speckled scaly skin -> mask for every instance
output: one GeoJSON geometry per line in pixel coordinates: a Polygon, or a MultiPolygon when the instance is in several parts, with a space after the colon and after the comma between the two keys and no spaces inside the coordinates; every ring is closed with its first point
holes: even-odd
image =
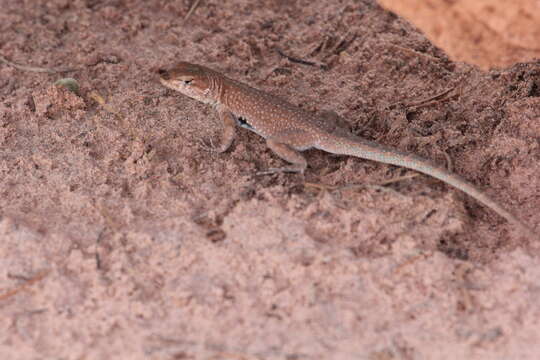
{"type": "Polygon", "coordinates": [[[300,151],[314,148],[335,154],[348,155],[412,169],[438,179],[462,191],[494,211],[508,221],[514,224],[528,237],[538,239],[532,230],[520,221],[512,214],[464,179],[415,155],[401,152],[355,136],[351,134],[335,133],[332,119],[313,115],[282,99],[231,79],[207,67],[185,62],[181,62],[169,69],[159,69],[160,80],[163,85],[190,97],[215,107],[224,126],[222,141],[219,151],[224,153],[233,142],[237,125],[253,131],[266,139],[267,146],[280,157],[289,162],[290,166],[278,169],[271,169],[264,173],[271,173],[280,171],[303,172],[307,167],[307,163],[300,151]]]}

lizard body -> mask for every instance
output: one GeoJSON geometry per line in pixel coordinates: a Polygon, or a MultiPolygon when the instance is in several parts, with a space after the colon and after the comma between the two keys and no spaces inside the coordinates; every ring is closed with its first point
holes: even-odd
{"type": "Polygon", "coordinates": [[[332,124],[327,122],[325,118],[310,113],[282,99],[231,79],[215,71],[203,66],[185,62],[181,62],[170,69],[159,69],[160,80],[163,85],[216,108],[223,125],[222,143],[218,151],[223,152],[229,148],[235,138],[235,126],[247,128],[266,139],[267,146],[281,158],[290,163],[286,168],[270,169],[266,173],[282,171],[303,173],[307,166],[306,158],[299,152],[312,148],[319,149],[329,153],[352,156],[411,169],[438,179],[462,191],[494,211],[508,221],[516,225],[523,233],[532,238],[537,238],[533,231],[512,214],[473,185],[459,176],[433,164],[426,160],[413,154],[398,151],[350,134],[331,132],[332,124]]]}

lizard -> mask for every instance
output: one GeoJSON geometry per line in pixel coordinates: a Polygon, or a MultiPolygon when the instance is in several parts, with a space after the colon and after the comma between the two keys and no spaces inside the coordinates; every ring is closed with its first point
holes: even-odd
{"type": "Polygon", "coordinates": [[[304,173],[308,164],[301,152],[312,148],[339,155],[347,155],[414,170],[437,179],[463,192],[492,210],[500,216],[516,226],[522,233],[531,238],[538,238],[531,228],[467,180],[414,154],[403,152],[362,138],[349,133],[332,131],[333,125],[327,121],[331,116],[318,116],[296,106],[279,97],[234,80],[205,66],[186,62],[180,62],[169,68],[161,68],[157,69],[161,84],[170,89],[175,90],[191,98],[213,106],[216,110],[223,126],[221,144],[216,150],[220,153],[227,151],[233,142],[236,132],[236,126],[248,129],[263,137],[266,141],[267,147],[291,165],[280,168],[273,168],[261,173],[290,172],[304,173]]]}

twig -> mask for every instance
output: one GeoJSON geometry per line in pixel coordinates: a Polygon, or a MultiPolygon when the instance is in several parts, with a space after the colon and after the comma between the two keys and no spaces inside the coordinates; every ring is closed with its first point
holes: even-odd
{"type": "Polygon", "coordinates": [[[411,179],[421,175],[418,173],[410,173],[410,174],[398,177],[384,181],[380,182],[379,185],[383,186],[398,182],[405,180],[411,179]]]}
{"type": "Polygon", "coordinates": [[[397,267],[393,270],[396,274],[402,271],[404,268],[409,266],[416,262],[422,258],[426,259],[430,256],[432,256],[432,253],[428,252],[429,253],[421,253],[417,255],[414,255],[405,260],[404,262],[396,266],[397,267]]]}
{"type": "Polygon", "coordinates": [[[49,274],[50,270],[44,270],[39,273],[25,283],[19,286],[14,289],[8,291],[0,296],[0,301],[2,301],[12,296],[25,289],[46,277],[49,274]]]}
{"type": "MultiPolygon", "coordinates": [[[[408,108],[411,107],[423,107],[431,105],[439,102],[445,100],[445,96],[454,90],[455,90],[456,86],[454,86],[437,94],[428,98],[417,101],[404,104],[403,105],[408,108]]],[[[386,106],[391,107],[392,107],[398,104],[402,103],[402,101],[397,101],[386,106]]]]}
{"type": "Polygon", "coordinates": [[[329,52],[330,54],[334,54],[339,55],[341,52],[345,51],[356,38],[358,33],[354,32],[352,38],[348,41],[347,42],[347,38],[351,32],[349,29],[345,35],[341,37],[340,41],[336,42],[335,46],[329,52]]]}
{"type": "Polygon", "coordinates": [[[335,190],[339,188],[339,187],[331,185],[322,184],[318,183],[304,182],[304,186],[317,189],[324,190],[335,190]]]}
{"type": "Polygon", "coordinates": [[[430,55],[423,53],[407,48],[392,44],[391,46],[398,49],[413,55],[423,57],[432,61],[439,62],[442,60],[430,55]]]}
{"type": "Polygon", "coordinates": [[[406,104],[405,105],[406,107],[410,107],[425,106],[442,101],[447,94],[451,92],[455,89],[455,86],[443,91],[440,93],[430,97],[429,98],[406,104]]]}
{"type": "Polygon", "coordinates": [[[202,0],[195,0],[190,9],[184,18],[184,21],[187,21],[198,6],[201,1],[202,0]]]}
{"type": "Polygon", "coordinates": [[[78,70],[77,68],[65,68],[53,69],[38,67],[34,67],[30,66],[22,65],[12,62],[1,55],[0,56],[0,62],[2,62],[17,69],[24,71],[43,73],[59,73],[70,72],[78,70]]]}
{"type": "Polygon", "coordinates": [[[287,55],[282,51],[280,49],[276,49],[276,52],[281,56],[294,63],[297,63],[310,66],[317,66],[323,69],[324,69],[328,68],[326,64],[305,60],[287,55]]]}

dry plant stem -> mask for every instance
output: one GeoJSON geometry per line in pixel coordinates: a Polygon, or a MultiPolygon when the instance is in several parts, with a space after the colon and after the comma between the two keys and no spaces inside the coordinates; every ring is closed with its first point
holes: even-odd
{"type": "Polygon", "coordinates": [[[0,55],[0,62],[2,62],[19,70],[23,71],[43,73],[48,73],[52,74],[55,73],[59,73],[70,72],[78,70],[77,68],[64,68],[54,69],[21,65],[13,62],[0,55]]]}
{"type": "Polygon", "coordinates": [[[281,56],[294,63],[311,66],[321,66],[320,64],[316,64],[315,62],[305,60],[290,56],[286,54],[282,51],[280,49],[276,49],[276,52],[281,56]]]}
{"type": "Polygon", "coordinates": [[[423,105],[426,106],[427,102],[430,105],[435,104],[445,99],[444,98],[444,97],[455,89],[455,87],[452,87],[452,88],[445,90],[440,93],[428,98],[414,102],[409,103],[404,106],[409,107],[419,107],[423,105]]]}
{"type": "Polygon", "coordinates": [[[393,47],[402,51],[410,54],[415,56],[422,57],[431,61],[439,62],[442,60],[427,54],[418,52],[412,49],[407,48],[396,45],[390,45],[393,47]]]}
{"type": "Polygon", "coordinates": [[[190,9],[184,18],[184,22],[185,22],[189,19],[196,9],[201,1],[202,0],[195,0],[192,5],[190,9]]]}
{"type": "Polygon", "coordinates": [[[0,301],[2,301],[17,294],[18,293],[26,289],[32,285],[40,281],[46,277],[49,274],[50,270],[43,270],[36,275],[25,283],[19,286],[14,289],[10,290],[5,293],[0,295],[0,301]]]}

